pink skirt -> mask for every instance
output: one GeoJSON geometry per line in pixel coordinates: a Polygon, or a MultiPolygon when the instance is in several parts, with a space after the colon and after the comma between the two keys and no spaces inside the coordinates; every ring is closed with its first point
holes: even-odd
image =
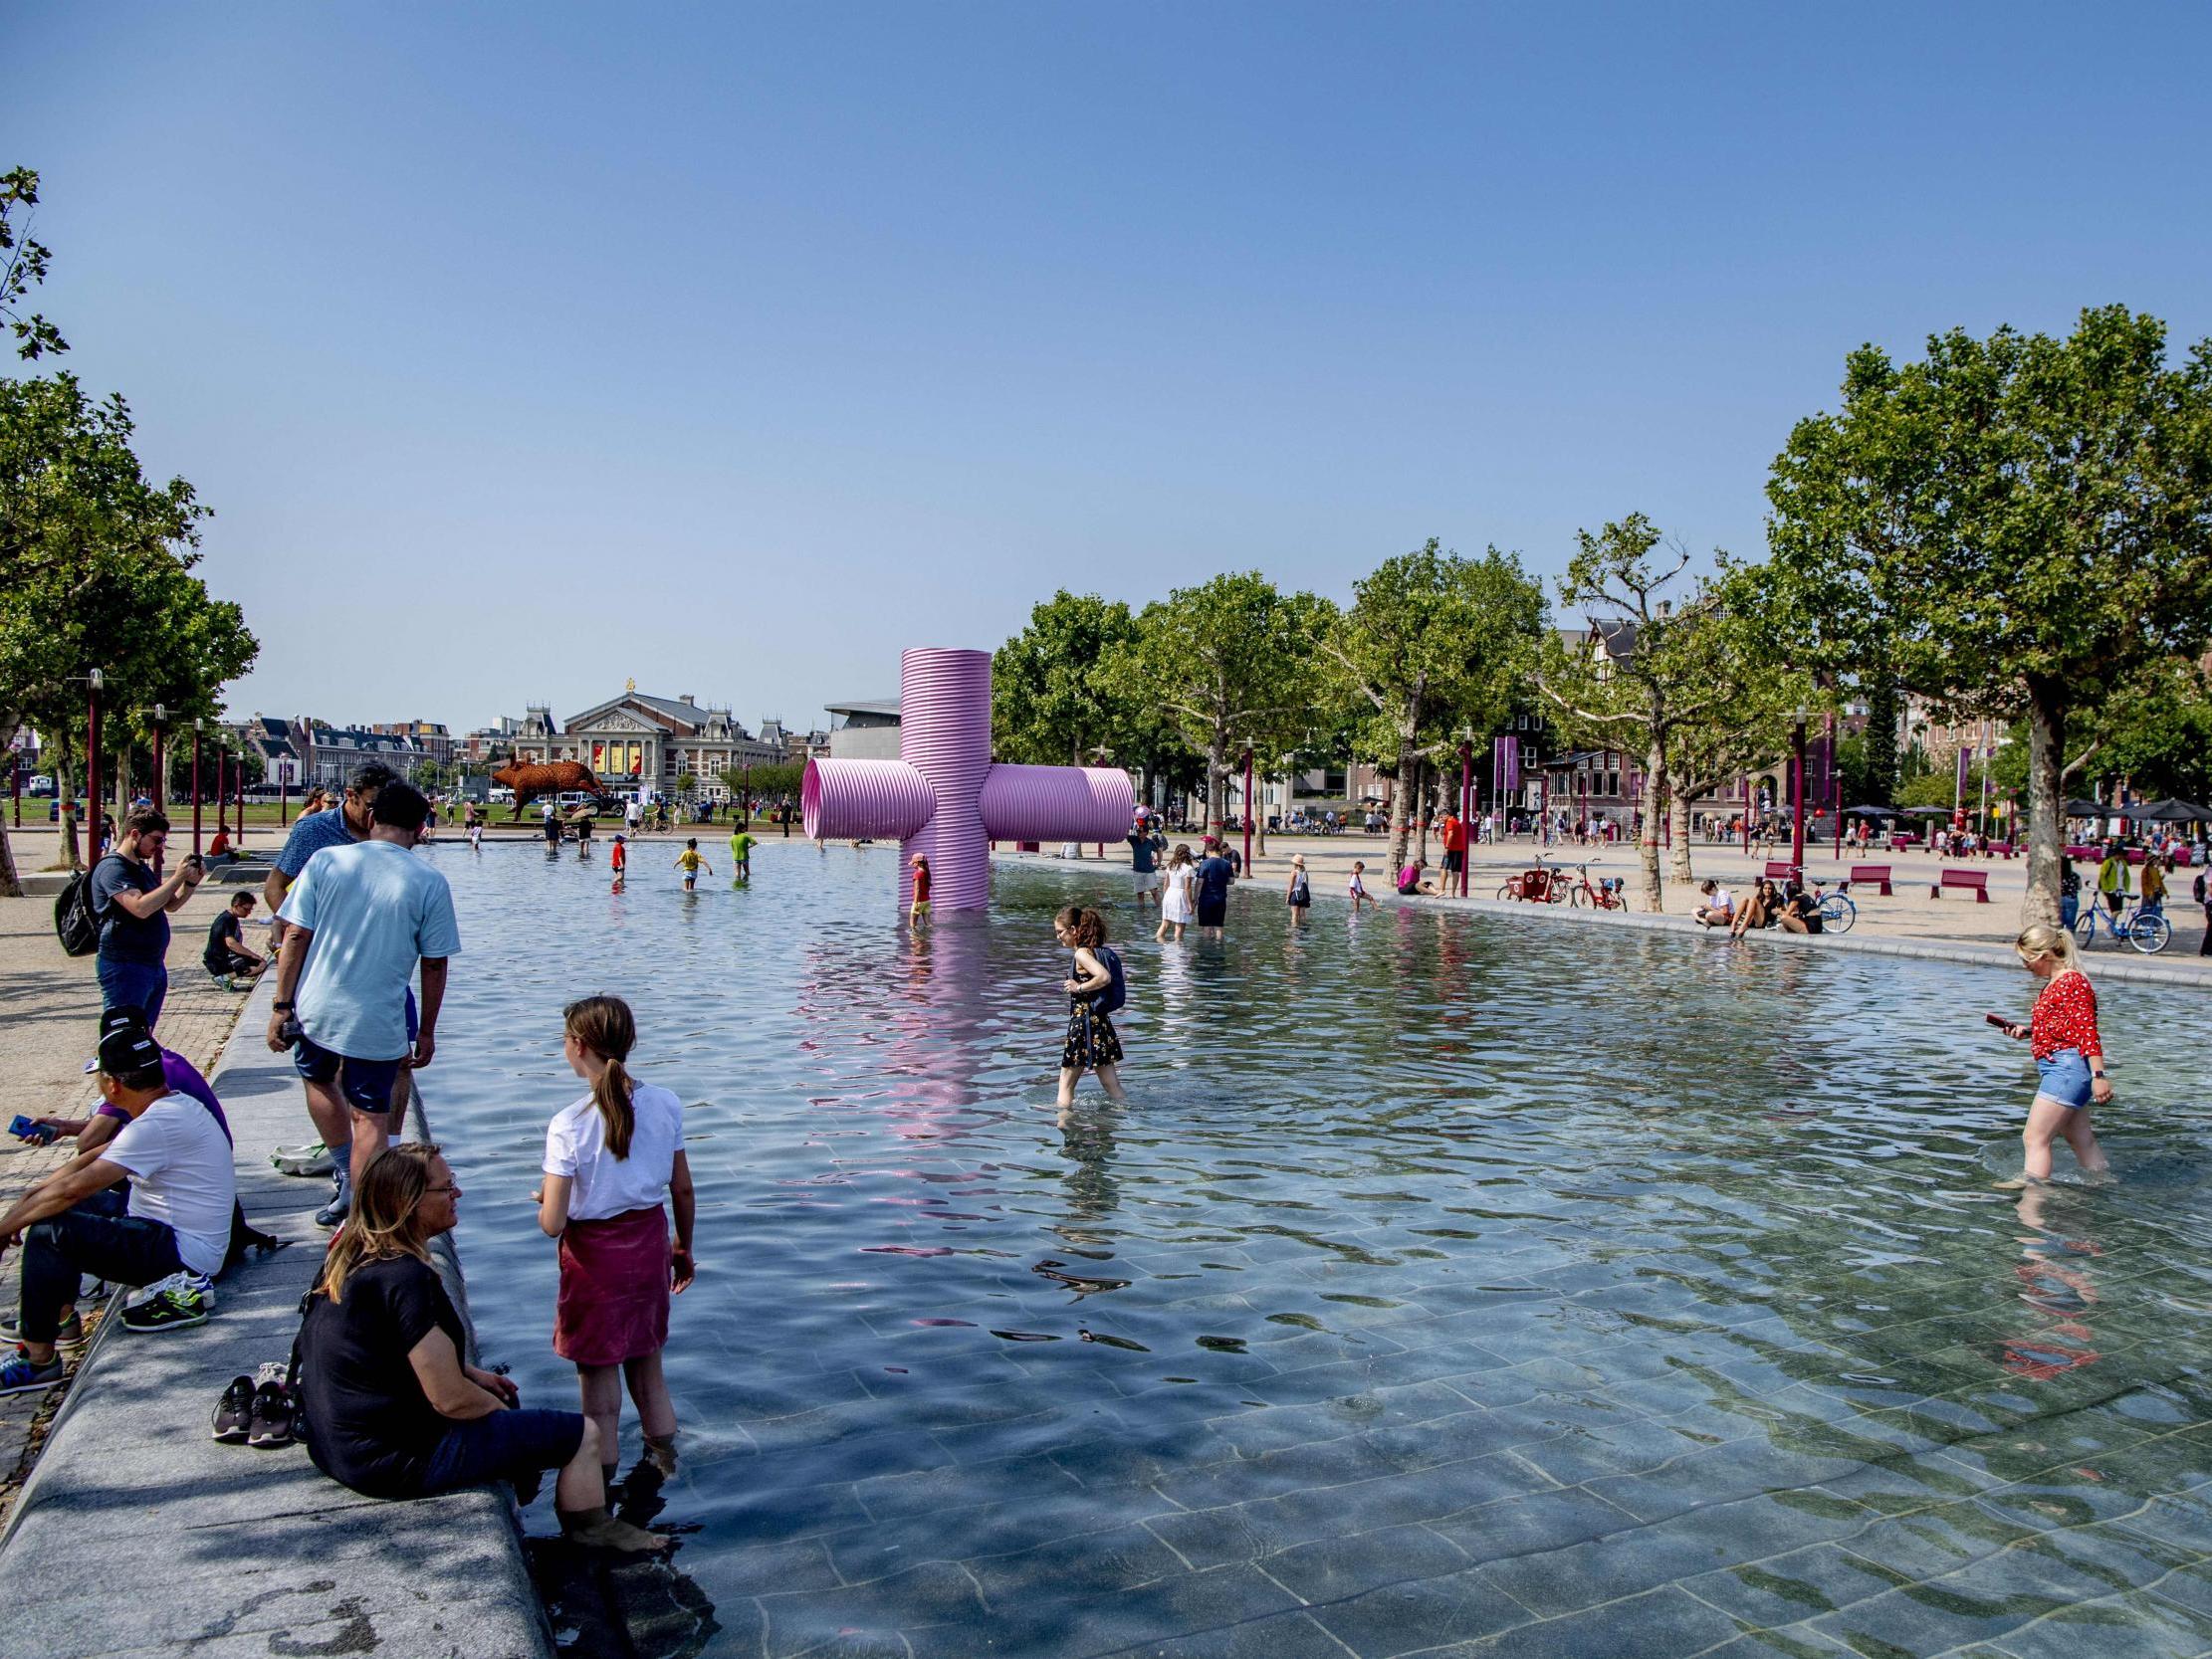
{"type": "Polygon", "coordinates": [[[671,1291],[671,1246],[665,1209],[657,1204],[604,1219],[568,1222],[559,1240],[559,1278],[553,1346],[556,1354],[578,1365],[609,1366],[660,1351],[667,1340],[671,1291]]]}

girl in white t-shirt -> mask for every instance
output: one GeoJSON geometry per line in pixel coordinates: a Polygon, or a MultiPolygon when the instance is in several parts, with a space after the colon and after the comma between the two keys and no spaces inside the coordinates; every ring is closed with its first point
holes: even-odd
{"type": "Polygon", "coordinates": [[[682,1105],[671,1092],[633,1079],[624,1066],[636,1039],[633,1015],[620,998],[594,995],[565,1008],[564,1057],[591,1090],[556,1116],[549,1127],[539,1200],[541,1229],[559,1240],[559,1280],[553,1348],[577,1366],[583,1412],[597,1421],[602,1448],[614,1455],[624,1382],[639,1415],[648,1458],[663,1476],[674,1471],[677,1422],[662,1370],[671,1297],[693,1280],[694,1192],[682,1141],[682,1105]],[[664,1197],[674,1204],[674,1240],[672,1246],[664,1197]]]}

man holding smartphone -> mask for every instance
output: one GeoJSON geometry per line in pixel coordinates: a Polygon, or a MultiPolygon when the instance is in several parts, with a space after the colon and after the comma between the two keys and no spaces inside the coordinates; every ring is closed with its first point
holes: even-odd
{"type": "Polygon", "coordinates": [[[89,877],[91,911],[100,923],[97,970],[105,1007],[129,1006],[143,1010],[148,1031],[156,1024],[167,989],[165,955],[170,935],[168,914],[181,908],[204,878],[204,865],[198,855],[188,855],[166,881],[155,874],[169,831],[168,819],[150,806],[127,814],[114,850],[100,860],[89,877]]]}

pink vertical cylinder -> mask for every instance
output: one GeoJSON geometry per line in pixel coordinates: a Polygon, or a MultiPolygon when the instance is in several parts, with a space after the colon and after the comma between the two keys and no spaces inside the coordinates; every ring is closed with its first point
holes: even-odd
{"type": "MultiPolygon", "coordinates": [[[[937,802],[932,818],[902,841],[902,861],[925,855],[931,866],[933,907],[940,911],[984,909],[989,897],[989,858],[979,801],[991,763],[992,654],[985,651],[917,647],[901,653],[901,759],[927,779],[937,802]]],[[[911,892],[910,881],[902,876],[901,893],[911,892]]]]}

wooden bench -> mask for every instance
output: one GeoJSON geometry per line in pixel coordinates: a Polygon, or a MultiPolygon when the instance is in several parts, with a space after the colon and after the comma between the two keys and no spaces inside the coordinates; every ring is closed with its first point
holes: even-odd
{"type": "Polygon", "coordinates": [[[1892,897],[1892,866],[1886,865],[1861,864],[1847,871],[1843,885],[1848,888],[1868,884],[1875,886],[1882,897],[1892,897]]]}
{"type": "Polygon", "coordinates": [[[1944,888],[1972,889],[1979,903],[1990,903],[1987,889],[1988,873],[1984,871],[1946,868],[1939,872],[1939,880],[1931,886],[1931,898],[1940,898],[1944,888]]]}

